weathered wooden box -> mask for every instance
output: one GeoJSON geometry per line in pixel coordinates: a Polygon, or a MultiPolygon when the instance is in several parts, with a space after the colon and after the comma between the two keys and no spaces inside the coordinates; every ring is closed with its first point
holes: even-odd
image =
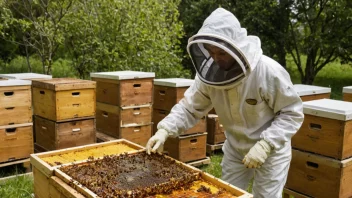
{"type": "Polygon", "coordinates": [[[31,81],[21,80],[8,80],[4,81],[0,81],[0,126],[5,125],[17,124],[28,123],[32,122],[31,95],[31,81]]]}
{"type": "Polygon", "coordinates": [[[42,147],[46,150],[53,150],[66,148],[78,146],[95,143],[96,142],[95,129],[95,121],[94,117],[86,118],[78,120],[60,122],[56,122],[37,116],[35,116],[34,122],[36,140],[36,144],[40,145],[42,147]]]}
{"type": "Polygon", "coordinates": [[[96,114],[97,130],[100,131],[106,131],[108,128],[113,131],[120,127],[127,125],[134,124],[152,124],[152,105],[148,104],[147,105],[137,106],[121,107],[107,104],[103,103],[97,102],[96,110],[96,114]]]}
{"type": "Polygon", "coordinates": [[[352,155],[352,103],[329,99],[322,99],[318,100],[310,101],[303,103],[305,117],[302,125],[298,132],[292,137],[292,147],[297,149],[311,152],[337,159],[345,159],[351,157],[352,155]]]}
{"type": "MultiPolygon", "coordinates": [[[[138,150],[144,150],[144,148],[127,140],[123,139],[111,141],[108,142],[91,144],[82,146],[41,153],[39,153],[30,155],[30,160],[32,165],[34,180],[34,191],[36,198],[44,198],[51,197],[56,198],[56,195],[60,195],[60,198],[65,197],[72,197],[76,197],[76,193],[72,196],[72,194],[68,193],[56,192],[55,189],[60,182],[59,180],[55,180],[52,176],[54,176],[54,170],[63,164],[70,164],[77,161],[83,161],[88,159],[89,157],[100,158],[106,155],[114,155],[123,153],[128,152],[134,152],[138,150]],[[55,181],[53,184],[53,179],[55,181]]],[[[60,184],[67,187],[68,186],[67,185],[60,184]]],[[[77,194],[77,198],[81,196],[77,194]]]]}
{"type": "Polygon", "coordinates": [[[165,143],[164,146],[164,150],[167,155],[182,162],[189,162],[197,160],[204,159],[206,156],[206,143],[207,133],[205,132],[206,133],[193,134],[185,136],[180,136],[176,138],[168,138],[165,143]]]}
{"type": "MultiPolygon", "coordinates": [[[[181,189],[173,189],[167,194],[157,194],[152,197],[202,197],[219,197],[236,198],[234,197],[243,198],[248,198],[253,197],[251,194],[217,178],[191,166],[170,158],[167,156],[161,156],[167,159],[171,159],[177,165],[181,167],[186,171],[190,171],[198,175],[196,180],[190,183],[189,190],[186,186],[181,189]],[[209,191],[201,191],[205,188],[209,189],[209,191]]],[[[56,177],[52,177],[52,180],[55,179],[55,185],[62,196],[66,197],[71,196],[76,196],[75,191],[81,194],[76,197],[81,197],[81,195],[85,197],[98,197],[98,195],[89,187],[83,185],[73,178],[59,169],[55,169],[55,173],[56,177]],[[70,184],[70,187],[63,185],[62,181],[67,184],[70,184]]],[[[90,164],[91,168],[97,160],[93,161],[73,163],[76,165],[83,166],[90,164]]],[[[128,156],[137,155],[145,151],[138,151],[134,153],[129,153],[128,156]]],[[[66,168],[71,165],[66,165],[62,168],[66,168]]],[[[140,174],[145,174],[144,172],[140,171],[140,174]]],[[[129,176],[129,180],[134,177],[129,176]]],[[[164,183],[160,184],[166,187],[164,183]]],[[[143,170],[143,166],[139,169],[143,170]]],[[[118,188],[116,192],[120,191],[118,188]]],[[[163,191],[160,188],[159,191],[163,191]]],[[[138,160],[135,162],[138,163],[138,160]]]]}
{"type": "Polygon", "coordinates": [[[343,87],[343,100],[348,102],[352,102],[352,86],[345,86],[347,87],[343,87]]]}
{"type": "Polygon", "coordinates": [[[96,102],[95,97],[96,83],[93,81],[84,80],[68,78],[52,78],[54,79],[36,80],[32,81],[33,106],[34,110],[34,114],[50,120],[57,121],[61,121],[76,118],[95,116],[95,112],[96,102]]]}
{"type": "MultiPolygon", "coordinates": [[[[207,128],[206,119],[205,117],[199,121],[195,126],[190,129],[189,129],[180,135],[187,135],[197,133],[206,132],[206,126],[207,128]]],[[[153,134],[156,133],[157,129],[157,124],[169,114],[170,112],[165,110],[155,109],[153,111],[153,124],[154,122],[153,130],[153,134]]]]}
{"type": "Polygon", "coordinates": [[[154,82],[154,102],[153,107],[160,110],[171,111],[172,107],[180,101],[184,96],[185,91],[194,83],[194,80],[189,79],[177,78],[168,78],[166,79],[155,79],[154,82]]]}
{"type": "Polygon", "coordinates": [[[352,196],[352,190],[351,186],[352,182],[352,158],[341,161],[319,155],[309,153],[293,149],[292,152],[292,159],[288,176],[286,187],[293,190],[309,196],[322,198],[326,197],[328,198],[337,197],[344,198],[348,198],[352,196]]]}
{"type": "Polygon", "coordinates": [[[33,143],[33,136],[32,123],[24,123],[22,124],[0,126],[0,162],[4,162],[9,161],[20,159],[27,158],[34,152],[33,143]]]}
{"type": "Polygon", "coordinates": [[[153,80],[155,76],[155,72],[148,72],[126,71],[118,71],[116,72],[108,72],[90,73],[91,79],[97,82],[97,90],[96,97],[98,102],[124,107],[125,106],[136,106],[148,104],[153,104],[152,92],[153,94],[153,80]]]}
{"type": "Polygon", "coordinates": [[[50,79],[53,77],[50,75],[48,75],[36,73],[13,73],[11,74],[0,74],[1,79],[2,78],[11,79],[18,79],[27,80],[44,79],[50,79]]]}
{"type": "Polygon", "coordinates": [[[327,98],[328,99],[330,98],[331,88],[317,86],[301,84],[296,84],[295,83],[294,88],[299,96],[301,97],[302,101],[309,101],[314,100],[327,98]]]}
{"type": "Polygon", "coordinates": [[[207,143],[211,145],[213,145],[225,142],[226,138],[225,133],[225,131],[222,125],[222,124],[219,123],[219,119],[217,115],[213,114],[208,114],[206,122],[207,126],[207,143]]]}

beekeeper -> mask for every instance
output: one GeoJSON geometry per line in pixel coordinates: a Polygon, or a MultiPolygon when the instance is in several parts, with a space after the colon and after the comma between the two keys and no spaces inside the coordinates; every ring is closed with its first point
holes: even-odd
{"type": "Polygon", "coordinates": [[[189,39],[187,49],[197,73],[194,84],[186,91],[182,100],[172,108],[171,112],[157,126],[158,130],[154,136],[150,138],[146,146],[147,153],[163,151],[163,145],[168,137],[175,137],[192,127],[214,107],[221,123],[226,131],[226,140],[222,148],[224,155],[221,163],[222,169],[222,179],[236,186],[246,190],[250,181],[254,177],[252,192],[254,197],[273,198],[282,196],[282,191],[287,178],[291,157],[291,138],[301,126],[304,116],[302,112],[302,101],[295,91],[289,75],[283,67],[275,61],[262,53],[261,44],[259,37],[247,35],[246,29],[240,27],[240,23],[234,15],[225,9],[219,8],[214,11],[204,22],[198,33],[189,39]]]}

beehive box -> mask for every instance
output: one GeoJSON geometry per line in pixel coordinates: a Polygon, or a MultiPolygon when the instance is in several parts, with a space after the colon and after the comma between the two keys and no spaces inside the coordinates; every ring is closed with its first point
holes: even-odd
{"type": "Polygon", "coordinates": [[[341,161],[319,155],[309,153],[293,149],[292,152],[292,159],[288,176],[286,187],[293,190],[301,193],[307,195],[314,197],[333,197],[348,198],[352,196],[352,190],[351,186],[352,182],[352,158],[341,161]]]}
{"type": "Polygon", "coordinates": [[[95,134],[95,121],[94,117],[87,118],[79,120],[68,121],[62,122],[56,122],[37,116],[36,116],[34,120],[35,129],[36,143],[42,147],[46,150],[53,150],[66,148],[78,146],[95,143],[96,139],[95,134]]]}
{"type": "Polygon", "coordinates": [[[352,86],[345,86],[347,87],[343,87],[343,100],[345,101],[352,102],[352,86]]]}
{"type": "Polygon", "coordinates": [[[39,153],[30,155],[30,161],[31,161],[34,179],[34,191],[36,198],[45,198],[49,197],[49,191],[52,187],[51,177],[54,176],[54,170],[58,168],[61,164],[70,164],[76,161],[82,161],[86,160],[91,157],[100,158],[106,155],[114,155],[123,153],[128,152],[134,152],[138,150],[144,150],[144,148],[134,143],[124,139],[120,139],[116,140],[102,143],[98,143],[82,146],[41,153],[39,153]]]}
{"type": "Polygon", "coordinates": [[[0,126],[0,162],[3,162],[27,158],[32,154],[34,150],[33,146],[32,123],[25,123],[21,124],[13,125],[0,126]]]}
{"type": "Polygon", "coordinates": [[[125,106],[136,106],[148,104],[153,104],[152,92],[153,94],[153,80],[155,76],[155,72],[148,72],[126,71],[118,71],[116,72],[108,72],[90,73],[91,79],[97,82],[97,90],[96,97],[98,102],[124,107],[125,106]]]}
{"type": "Polygon", "coordinates": [[[21,80],[8,80],[4,81],[0,81],[0,126],[4,125],[17,124],[28,123],[32,122],[31,98],[31,81],[21,80]]]}
{"type": "Polygon", "coordinates": [[[14,73],[10,74],[0,74],[0,78],[13,79],[29,80],[40,79],[50,79],[53,77],[50,75],[48,75],[36,73],[14,73]]]}
{"type": "Polygon", "coordinates": [[[160,110],[171,111],[172,107],[180,101],[184,96],[185,91],[194,83],[194,80],[189,79],[177,78],[169,78],[165,79],[155,79],[154,82],[154,102],[153,107],[156,109],[160,110]]]}
{"type": "Polygon", "coordinates": [[[292,139],[292,147],[297,149],[311,152],[338,159],[345,159],[352,156],[352,132],[351,134],[352,126],[352,103],[329,99],[319,99],[321,100],[309,101],[303,103],[304,112],[305,116],[304,121],[301,127],[292,139]]]}
{"type": "MultiPolygon", "coordinates": [[[[165,197],[219,197],[252,197],[252,195],[218,179],[210,175],[183,163],[165,156],[155,155],[150,156],[140,151],[135,153],[131,153],[126,155],[114,156],[101,160],[93,160],[85,162],[75,163],[72,165],[64,166],[55,170],[56,176],[63,181],[70,184],[76,190],[86,197],[102,197],[106,196],[123,197],[145,197],[150,196],[162,198],[165,197]],[[105,172],[113,177],[115,181],[122,181],[117,183],[106,181],[105,184],[100,184],[100,176],[93,171],[105,172]],[[78,166],[80,170],[87,169],[92,169],[83,177],[76,177],[76,175],[83,175],[78,172],[78,166]],[[104,190],[96,190],[95,185],[104,185],[104,190]],[[116,167],[111,169],[107,169],[103,167],[116,167]],[[171,176],[172,180],[164,179],[171,176]],[[94,178],[96,178],[96,182],[92,181],[94,178]],[[113,188],[115,190],[108,190],[113,188]]],[[[101,180],[109,180],[106,176],[101,180]]]]}
{"type": "MultiPolygon", "coordinates": [[[[206,126],[207,128],[206,119],[205,117],[201,119],[200,120],[194,127],[193,127],[187,130],[183,133],[180,135],[187,135],[197,133],[206,132],[206,126]]],[[[162,110],[158,109],[154,109],[153,112],[153,124],[154,122],[153,130],[153,134],[156,133],[157,129],[157,124],[169,114],[169,111],[162,110]]]]}
{"type": "Polygon", "coordinates": [[[176,138],[168,138],[165,143],[164,145],[164,149],[165,153],[171,157],[182,162],[189,162],[197,160],[204,159],[206,156],[206,143],[207,133],[205,132],[206,133],[193,134],[185,136],[180,136],[176,138]]]}
{"type": "Polygon", "coordinates": [[[218,116],[214,114],[208,114],[206,124],[207,122],[207,143],[211,145],[213,145],[225,142],[226,138],[225,133],[225,131],[223,127],[219,122],[218,116]]]}
{"type": "Polygon", "coordinates": [[[302,101],[309,101],[314,100],[328,98],[326,99],[330,98],[331,88],[317,86],[300,84],[295,84],[294,87],[295,90],[300,97],[301,97],[302,101]]]}
{"type": "Polygon", "coordinates": [[[105,131],[109,129],[114,131],[117,129],[126,125],[135,124],[152,124],[152,107],[149,103],[148,105],[137,106],[121,107],[97,102],[96,110],[97,130],[100,131],[105,131]]]}
{"type": "Polygon", "coordinates": [[[36,80],[32,81],[33,106],[34,110],[34,114],[50,120],[57,121],[62,121],[75,118],[81,118],[86,117],[95,116],[95,112],[96,104],[95,95],[96,83],[93,81],[84,80],[68,78],[52,78],[54,79],[36,80]]]}
{"type": "MultiPolygon", "coordinates": [[[[102,130],[104,131],[99,131],[116,138],[121,138],[126,139],[142,146],[145,146],[149,139],[152,135],[152,131],[153,124],[129,124],[131,125],[126,125],[122,127],[113,129],[109,129],[108,131],[102,130]],[[111,133],[110,132],[112,131],[115,130],[115,132],[111,133]]],[[[109,127],[111,126],[106,126],[109,127]]]]}

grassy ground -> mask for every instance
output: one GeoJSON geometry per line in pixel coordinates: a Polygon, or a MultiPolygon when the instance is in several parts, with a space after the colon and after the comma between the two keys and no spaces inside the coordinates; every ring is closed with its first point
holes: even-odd
{"type": "MultiPolygon", "coordinates": [[[[348,65],[341,65],[337,62],[329,65],[324,68],[317,76],[313,85],[328,87],[332,88],[331,99],[342,99],[342,88],[345,86],[352,86],[352,67],[348,65]]],[[[31,194],[33,193],[33,183],[32,178],[28,177],[19,177],[10,180],[6,182],[0,182],[0,198],[31,198],[31,194]]],[[[220,165],[223,155],[220,151],[211,156],[211,164],[200,167],[200,169],[213,175],[219,178],[221,177],[221,169],[220,165]]],[[[0,168],[0,177],[4,177],[9,175],[13,175],[17,173],[22,173],[20,168],[16,167],[12,167],[8,168],[0,168]]],[[[301,84],[299,74],[295,67],[288,65],[288,70],[295,85],[296,84],[301,84]]],[[[249,192],[252,191],[250,187],[249,192]]]]}

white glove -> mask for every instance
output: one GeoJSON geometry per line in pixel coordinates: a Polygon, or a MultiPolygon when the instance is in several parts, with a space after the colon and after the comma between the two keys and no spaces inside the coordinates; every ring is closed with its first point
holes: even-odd
{"type": "Polygon", "coordinates": [[[159,152],[157,153],[162,154],[165,142],[168,137],[168,132],[164,129],[159,129],[155,134],[155,135],[150,138],[147,143],[146,148],[146,152],[150,155],[151,152],[156,153],[154,152],[159,152]]]}
{"type": "Polygon", "coordinates": [[[260,140],[251,148],[242,161],[247,168],[260,168],[261,166],[265,161],[270,153],[272,149],[270,145],[264,140],[260,140]]]}

